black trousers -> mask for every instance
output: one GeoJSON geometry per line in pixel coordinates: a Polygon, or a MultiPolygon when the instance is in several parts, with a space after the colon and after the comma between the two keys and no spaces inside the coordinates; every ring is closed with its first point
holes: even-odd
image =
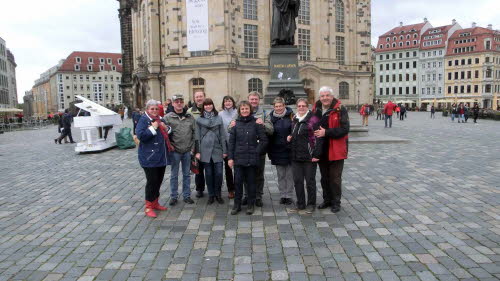
{"type": "Polygon", "coordinates": [[[145,190],[145,200],[151,202],[157,199],[160,195],[160,188],[164,177],[166,166],[162,166],[164,167],[153,167],[151,168],[143,167],[146,177],[147,180],[145,190]]]}
{"type": "Polygon", "coordinates": [[[58,142],[62,142],[60,141],[66,137],[66,136],[69,137],[71,143],[72,141],[73,143],[72,132],[71,134],[71,129],[64,129],[61,134],[59,138],[58,137],[58,142]]]}
{"type": "Polygon", "coordinates": [[[203,192],[205,189],[205,184],[204,169],[203,162],[199,161],[199,174],[196,174],[195,177],[195,181],[196,191],[201,192],[203,192]]]}
{"type": "MultiPolygon", "coordinates": [[[[264,154],[259,156],[259,161],[258,166],[254,166],[255,170],[255,174],[256,194],[256,199],[262,199],[263,195],[263,189],[265,181],[264,174],[265,170],[265,166],[266,154],[264,154]]],[[[245,197],[247,196],[246,185],[244,193],[245,197]]]]}
{"type": "Polygon", "coordinates": [[[321,176],[321,184],[323,192],[323,198],[325,203],[331,203],[329,204],[340,206],[341,202],[342,188],[341,189],[342,179],[342,175],[344,163],[344,160],[338,160],[334,161],[320,161],[319,164],[321,176]]]}
{"type": "Polygon", "coordinates": [[[235,189],[233,172],[231,168],[230,168],[228,164],[228,160],[227,156],[224,160],[225,176],[226,184],[228,192],[234,192],[235,189]]]}
{"type": "Polygon", "coordinates": [[[235,206],[241,205],[244,189],[244,185],[245,185],[248,203],[249,205],[253,205],[255,203],[256,195],[256,174],[257,166],[234,166],[235,178],[235,197],[234,202],[235,206]]]}
{"type": "Polygon", "coordinates": [[[300,162],[292,161],[292,166],[294,181],[295,190],[297,199],[297,206],[302,207],[306,207],[305,195],[304,182],[305,180],[307,192],[307,205],[316,205],[316,192],[317,194],[315,177],[316,173],[316,163],[310,162],[300,162]]]}

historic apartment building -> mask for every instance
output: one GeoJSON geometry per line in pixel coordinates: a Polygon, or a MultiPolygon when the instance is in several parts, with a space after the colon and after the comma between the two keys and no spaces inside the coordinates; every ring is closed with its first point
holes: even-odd
{"type": "Polygon", "coordinates": [[[419,52],[422,34],[432,27],[426,18],[423,23],[409,25],[405,25],[401,22],[399,26],[392,29],[380,36],[377,44],[376,53],[375,71],[377,94],[375,98],[377,102],[384,103],[391,99],[393,102],[406,104],[407,106],[414,107],[419,105],[419,65],[419,52]]]}
{"type": "MultiPolygon", "coordinates": [[[[269,61],[272,1],[244,0],[233,1],[225,0],[210,0],[205,12],[199,14],[200,26],[203,26],[203,18],[207,16],[207,40],[201,43],[206,46],[203,50],[191,51],[194,44],[188,38],[193,30],[188,30],[189,6],[192,0],[172,1],[148,0],[118,0],[120,4],[120,14],[124,68],[123,87],[133,106],[143,106],[146,100],[152,98],[163,101],[175,94],[182,94],[191,100],[193,91],[201,88],[219,105],[224,95],[232,95],[237,100],[245,99],[249,91],[258,91],[265,96],[270,77],[269,61]]],[[[370,1],[345,0],[329,1],[302,0],[298,18],[295,42],[300,51],[299,57],[300,77],[310,100],[317,99],[319,88],[325,84],[339,92],[342,103],[351,105],[373,101],[372,68],[370,41],[371,22],[370,1]]]]}
{"type": "Polygon", "coordinates": [[[448,44],[448,38],[457,30],[461,29],[461,27],[454,19],[451,25],[430,28],[422,34],[420,45],[418,70],[420,82],[420,104],[423,105],[438,103],[437,106],[439,109],[442,105],[440,101],[445,97],[445,73],[444,68],[446,51],[448,44]]]}
{"type": "Polygon", "coordinates": [[[500,32],[494,30],[490,24],[488,28],[476,27],[473,22],[473,27],[464,29],[454,20],[451,25],[433,27],[426,19],[423,23],[397,27],[380,36],[376,50],[375,63],[376,92],[375,97],[377,101],[386,102],[390,100],[413,107],[423,107],[433,105],[438,108],[449,107],[452,103],[463,102],[472,105],[477,102],[482,107],[495,109],[499,106],[500,78],[500,32]]]}
{"type": "Polygon", "coordinates": [[[18,105],[17,98],[17,90],[16,69],[17,65],[15,61],[15,58],[11,51],[6,47],[6,42],[0,36],[0,108],[14,108],[18,105]]]}
{"type": "Polygon", "coordinates": [[[450,37],[446,55],[445,72],[446,80],[445,84],[446,88],[446,98],[458,102],[463,102],[469,105],[479,103],[480,107],[498,109],[500,105],[499,97],[500,93],[500,32],[493,30],[490,24],[488,28],[478,27],[473,24],[474,27],[458,30],[450,37]]]}
{"type": "Polygon", "coordinates": [[[50,113],[62,111],[70,106],[70,103],[76,100],[75,96],[80,95],[89,99],[97,103],[110,108],[122,104],[123,99],[121,90],[119,86],[121,81],[122,63],[121,54],[113,53],[87,52],[72,52],[65,60],[61,60],[58,64],[40,75],[31,90],[33,109],[33,115],[39,117],[45,117],[50,113]]]}

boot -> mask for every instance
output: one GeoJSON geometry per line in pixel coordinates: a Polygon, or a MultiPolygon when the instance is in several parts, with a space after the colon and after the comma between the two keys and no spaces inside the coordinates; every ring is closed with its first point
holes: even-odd
{"type": "Polygon", "coordinates": [[[210,205],[214,203],[214,197],[212,196],[210,196],[207,202],[208,205],[210,205]]]}
{"type": "Polygon", "coordinates": [[[146,216],[153,218],[156,218],[157,216],[155,212],[154,211],[154,203],[146,200],[145,207],[145,212],[146,216]]]}
{"type": "Polygon", "coordinates": [[[154,201],[153,202],[153,209],[161,211],[163,211],[167,210],[167,208],[163,206],[160,205],[158,201],[159,200],[158,198],[154,201]]]}
{"type": "Polygon", "coordinates": [[[242,205],[238,204],[235,203],[231,212],[231,215],[235,215],[239,213],[241,210],[241,206],[242,205]]]}
{"type": "Polygon", "coordinates": [[[248,215],[252,215],[254,212],[254,204],[248,204],[247,210],[246,213],[248,215]]]}
{"type": "Polygon", "coordinates": [[[242,200],[241,206],[242,205],[247,205],[248,201],[247,197],[244,197],[242,200]]]}

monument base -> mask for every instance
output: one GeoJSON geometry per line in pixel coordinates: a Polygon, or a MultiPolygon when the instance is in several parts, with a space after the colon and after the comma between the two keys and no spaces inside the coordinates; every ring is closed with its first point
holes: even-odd
{"type": "Polygon", "coordinates": [[[307,94],[305,93],[302,81],[300,80],[299,73],[298,59],[299,49],[295,46],[277,46],[270,49],[269,62],[271,79],[267,87],[267,93],[264,99],[264,104],[271,104],[276,97],[281,96],[285,98],[285,102],[291,102],[300,98],[307,98],[307,94]]]}

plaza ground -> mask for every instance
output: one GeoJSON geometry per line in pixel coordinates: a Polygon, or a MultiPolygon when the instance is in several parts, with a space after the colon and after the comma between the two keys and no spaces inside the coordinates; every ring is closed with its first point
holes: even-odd
{"type": "MultiPolygon", "coordinates": [[[[137,161],[137,151],[114,149],[103,153],[76,155],[72,145],[55,145],[53,139],[58,136],[56,126],[38,130],[8,132],[0,135],[0,280],[349,280],[500,280],[500,122],[479,120],[479,124],[456,124],[438,114],[436,119],[429,119],[429,113],[410,112],[406,121],[393,120],[393,128],[385,129],[382,121],[370,117],[370,131],[408,139],[410,143],[390,144],[352,144],[344,170],[342,211],[336,215],[327,210],[318,210],[312,215],[292,212],[279,203],[275,168],[267,162],[264,205],[252,215],[229,216],[231,205],[224,188],[225,205],[206,205],[207,198],[198,199],[194,205],[179,204],[151,220],[143,214],[145,176],[137,161]]],[[[162,189],[161,204],[169,199],[168,171],[162,189]]],[[[352,123],[360,123],[359,114],[350,113],[352,123]]],[[[318,172],[318,203],[322,203],[318,172]]],[[[73,128],[77,140],[79,132],[73,128]]]]}

